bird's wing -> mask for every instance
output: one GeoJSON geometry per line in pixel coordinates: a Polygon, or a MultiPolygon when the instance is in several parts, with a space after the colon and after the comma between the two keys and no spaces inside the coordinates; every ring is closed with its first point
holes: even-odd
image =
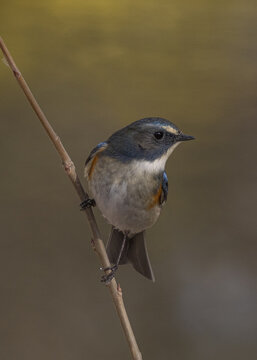
{"type": "Polygon", "coordinates": [[[167,201],[168,193],[168,178],[166,173],[164,170],[163,174],[162,183],[162,190],[161,195],[159,199],[160,205],[162,205],[167,201]]]}
{"type": "Polygon", "coordinates": [[[85,163],[85,176],[89,176],[90,178],[90,173],[91,173],[94,167],[95,163],[97,159],[97,154],[103,151],[108,146],[107,142],[101,142],[91,151],[85,163]]]}
{"type": "Polygon", "coordinates": [[[107,147],[107,143],[106,142],[102,142],[98,144],[90,153],[85,163],[86,167],[88,164],[94,157],[98,152],[102,151],[107,147]]]}

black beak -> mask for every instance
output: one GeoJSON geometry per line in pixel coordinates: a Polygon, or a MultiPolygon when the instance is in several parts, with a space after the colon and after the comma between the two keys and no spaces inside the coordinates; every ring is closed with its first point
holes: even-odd
{"type": "Polygon", "coordinates": [[[178,142],[182,141],[186,141],[196,139],[192,136],[183,134],[184,133],[181,133],[176,136],[176,141],[178,142]]]}

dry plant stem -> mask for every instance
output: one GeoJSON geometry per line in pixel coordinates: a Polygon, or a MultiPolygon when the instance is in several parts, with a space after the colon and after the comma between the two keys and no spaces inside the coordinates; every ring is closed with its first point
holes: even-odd
{"type": "MultiPolygon", "coordinates": [[[[75,188],[81,201],[87,200],[88,196],[83,187],[76,173],[74,164],[59,138],[49,123],[47,119],[37,102],[26,82],[17,67],[11,55],[0,36],[0,47],[14,75],[43,126],[55,147],[61,158],[66,172],[75,188]]],[[[125,335],[129,345],[133,360],[142,360],[142,356],[139,349],[127,315],[123,300],[121,288],[117,284],[114,278],[107,286],[109,289],[125,335]]],[[[100,234],[93,212],[91,208],[85,209],[85,211],[93,236],[94,247],[99,258],[103,268],[109,267],[110,263],[102,240],[100,234]]]]}

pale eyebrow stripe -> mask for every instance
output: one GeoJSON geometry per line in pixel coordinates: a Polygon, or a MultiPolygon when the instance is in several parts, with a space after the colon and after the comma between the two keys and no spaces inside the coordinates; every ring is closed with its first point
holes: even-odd
{"type": "Polygon", "coordinates": [[[173,134],[177,135],[178,134],[178,130],[174,129],[174,128],[168,125],[166,127],[165,125],[161,127],[163,128],[163,129],[173,134]]]}
{"type": "MultiPolygon", "coordinates": [[[[180,131],[176,129],[175,130],[172,126],[168,125],[163,125],[159,124],[161,127],[162,128],[168,132],[174,134],[174,135],[178,135],[180,131]]],[[[150,124],[146,124],[147,126],[151,126],[154,124],[148,123],[150,124]]]]}

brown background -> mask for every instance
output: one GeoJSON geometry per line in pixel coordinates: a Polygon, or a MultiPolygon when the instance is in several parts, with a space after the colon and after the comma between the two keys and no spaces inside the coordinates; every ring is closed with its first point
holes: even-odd
{"type": "MultiPolygon", "coordinates": [[[[181,145],[168,161],[169,200],[158,222],[147,234],[149,252],[157,280],[155,285],[144,279],[129,267],[120,269],[118,276],[135,333],[145,359],[207,360],[254,360],[257,354],[256,267],[256,140],[257,48],[256,5],[254,1],[162,1],[142,0],[116,1],[112,0],[66,1],[1,0],[1,33],[38,100],[70,153],[82,178],[84,161],[92,147],[120,127],[145,116],[163,116],[175,122],[184,132],[195,136],[197,141],[181,145]]],[[[79,209],[79,200],[64,173],[57,155],[7,67],[0,63],[1,188],[0,293],[0,360],[67,360],[130,359],[129,353],[107,290],[100,282],[99,264],[90,246],[90,231],[79,209]]],[[[101,229],[106,240],[109,228],[98,213],[101,229]]]]}

